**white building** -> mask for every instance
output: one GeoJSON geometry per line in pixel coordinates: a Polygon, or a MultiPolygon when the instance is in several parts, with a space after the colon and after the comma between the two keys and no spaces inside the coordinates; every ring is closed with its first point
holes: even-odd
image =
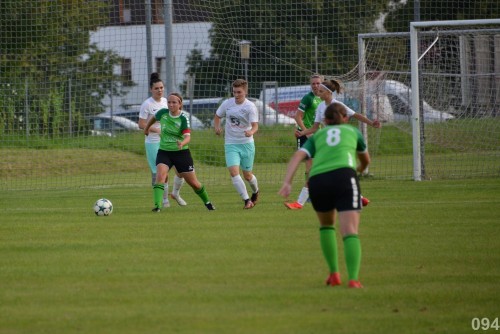
{"type": "MultiPolygon", "coordinates": [[[[96,32],[91,33],[91,43],[95,43],[100,50],[111,50],[123,58],[122,67],[116,69],[116,74],[126,75],[137,85],[127,88],[128,92],[124,97],[113,97],[112,104],[109,97],[102,102],[110,109],[111,104],[115,110],[121,106],[140,105],[149,95],[149,75],[147,65],[147,50],[146,25],[133,25],[129,26],[112,26],[99,28],[96,32]]],[[[192,23],[181,23],[173,24],[172,30],[174,65],[174,80],[175,90],[179,91],[179,86],[185,79],[186,63],[187,57],[194,48],[202,51],[204,57],[208,57],[210,48],[209,31],[212,23],[206,22],[194,22],[192,23]]],[[[152,52],[152,67],[154,72],[159,72],[161,78],[165,81],[165,26],[161,24],[155,24],[151,26],[152,52]]]]}

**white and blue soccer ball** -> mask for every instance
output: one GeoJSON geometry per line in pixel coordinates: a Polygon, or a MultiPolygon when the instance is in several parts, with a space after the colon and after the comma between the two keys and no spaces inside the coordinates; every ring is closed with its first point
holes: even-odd
{"type": "Polygon", "coordinates": [[[97,216],[110,216],[113,211],[113,207],[112,203],[108,199],[102,198],[96,201],[94,205],[94,211],[97,216]]]}

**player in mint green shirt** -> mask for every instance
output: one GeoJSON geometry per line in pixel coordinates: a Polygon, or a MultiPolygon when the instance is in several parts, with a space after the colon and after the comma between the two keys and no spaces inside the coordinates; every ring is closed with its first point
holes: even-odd
{"type": "Polygon", "coordinates": [[[190,185],[206,206],[208,210],[215,210],[209,198],[204,186],[199,182],[196,176],[193,160],[188,145],[191,139],[191,133],[189,120],[186,114],[182,112],[182,96],[177,93],[170,93],[167,99],[168,109],[160,109],[148,122],[144,130],[145,134],[148,135],[150,127],[158,120],[161,126],[160,137],[160,146],[157,154],[156,163],[157,168],[156,181],[153,187],[154,204],[155,206],[152,211],[157,212],[161,211],[162,200],[164,191],[164,184],[168,182],[168,171],[174,166],[183,179],[190,185]]]}
{"type": "Polygon", "coordinates": [[[364,140],[359,130],[347,124],[348,118],[344,104],[332,103],[325,109],[325,121],[326,127],[320,130],[307,140],[304,146],[295,153],[288,164],[286,175],[279,194],[286,198],[290,195],[292,187],[292,181],[299,164],[306,158],[314,158],[310,174],[309,189],[311,201],[320,223],[320,243],[324,257],[329,269],[329,275],[326,281],[326,285],[335,286],[341,284],[338,262],[338,253],[335,233],[335,211],[338,211],[339,228],[343,239],[345,259],[349,282],[348,286],[352,288],[362,288],[359,278],[359,273],[361,261],[361,245],[358,235],[358,228],[360,221],[360,212],[362,208],[361,193],[357,172],[361,173],[365,170],[370,162],[370,157],[364,140]]]}

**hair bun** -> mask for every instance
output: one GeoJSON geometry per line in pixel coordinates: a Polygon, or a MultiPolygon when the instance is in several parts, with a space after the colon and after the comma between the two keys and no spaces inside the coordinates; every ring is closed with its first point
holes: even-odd
{"type": "Polygon", "coordinates": [[[157,72],[153,72],[150,76],[150,80],[152,81],[159,80],[159,74],[157,72]]]}

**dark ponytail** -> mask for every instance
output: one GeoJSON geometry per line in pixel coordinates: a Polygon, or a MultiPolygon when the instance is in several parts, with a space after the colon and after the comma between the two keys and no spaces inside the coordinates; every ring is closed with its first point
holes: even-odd
{"type": "Polygon", "coordinates": [[[162,81],[160,78],[158,73],[156,72],[155,72],[150,75],[150,87],[151,89],[154,85],[155,84],[159,82],[163,82],[162,81]]]}

